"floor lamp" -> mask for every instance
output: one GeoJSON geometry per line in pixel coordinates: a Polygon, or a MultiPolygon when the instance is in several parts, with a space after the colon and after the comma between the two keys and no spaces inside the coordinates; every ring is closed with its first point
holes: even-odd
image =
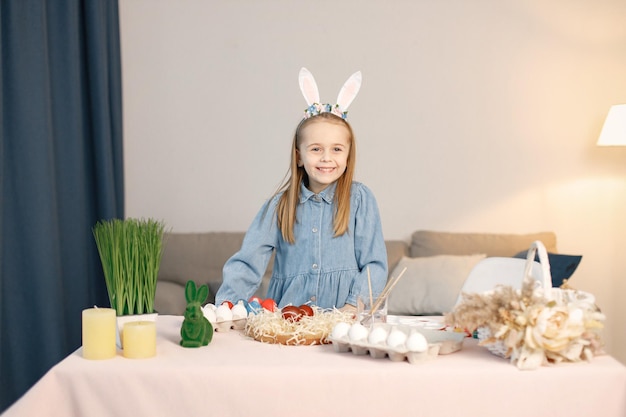
{"type": "MultiPolygon", "coordinates": [[[[626,104],[612,105],[606,118],[599,138],[597,142],[597,146],[626,146],[626,104]]],[[[622,280],[617,280],[622,284],[620,284],[624,289],[622,280]]],[[[621,246],[618,243],[617,246],[621,246]]]]}
{"type": "Polygon", "coordinates": [[[605,121],[599,138],[597,144],[599,146],[626,146],[626,104],[620,104],[618,105],[613,105],[610,109],[605,121]]]}

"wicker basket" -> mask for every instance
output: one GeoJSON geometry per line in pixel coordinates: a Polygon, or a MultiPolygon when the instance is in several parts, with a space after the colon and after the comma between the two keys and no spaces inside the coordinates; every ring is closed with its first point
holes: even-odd
{"type": "MultiPolygon", "coordinates": [[[[588,304],[591,310],[595,305],[595,299],[593,295],[587,292],[569,289],[553,288],[548,255],[545,247],[541,241],[536,241],[531,244],[527,254],[526,265],[524,271],[524,279],[531,278],[531,273],[536,254],[538,255],[542,273],[541,279],[536,281],[535,294],[543,296],[548,302],[553,301],[558,305],[566,305],[572,302],[588,304]]],[[[507,357],[507,348],[501,340],[491,343],[483,343],[492,337],[491,328],[484,326],[477,329],[477,339],[492,353],[498,356],[507,357]]]]}

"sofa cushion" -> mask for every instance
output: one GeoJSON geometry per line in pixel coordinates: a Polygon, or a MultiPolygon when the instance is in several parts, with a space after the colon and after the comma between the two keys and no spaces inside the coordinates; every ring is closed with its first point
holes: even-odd
{"type": "Polygon", "coordinates": [[[398,263],[403,257],[408,256],[408,245],[406,241],[394,240],[385,240],[388,262],[388,272],[390,273],[395,268],[398,263]]]}
{"type": "Polygon", "coordinates": [[[451,255],[468,255],[480,253],[490,256],[512,257],[521,251],[528,249],[533,241],[539,240],[543,243],[549,253],[557,253],[556,242],[556,235],[552,232],[544,232],[528,234],[501,234],[479,233],[460,233],[419,230],[412,234],[409,253],[411,257],[421,257],[446,254],[451,255]]]}
{"type": "Polygon", "coordinates": [[[164,237],[164,244],[163,255],[159,272],[159,278],[177,282],[183,285],[191,278],[200,284],[205,283],[209,280],[218,279],[221,283],[222,268],[227,259],[240,247],[245,233],[235,232],[213,232],[211,233],[166,233],[164,237]]]}
{"type": "MultiPolygon", "coordinates": [[[[582,255],[569,255],[552,253],[548,252],[548,259],[553,287],[560,287],[565,279],[569,279],[577,268],[582,258],[582,255]]],[[[521,251],[513,257],[525,259],[527,258],[528,251],[521,251]]],[[[534,260],[539,261],[537,253],[534,260]]]]}
{"type": "Polygon", "coordinates": [[[388,313],[399,315],[438,315],[451,311],[457,300],[458,295],[465,280],[474,266],[481,260],[485,258],[486,254],[475,254],[471,255],[439,255],[427,257],[410,258],[406,257],[402,258],[392,272],[390,277],[397,277],[406,266],[407,269],[391,292],[388,301],[388,313]]]}
{"type": "Polygon", "coordinates": [[[177,283],[163,280],[158,280],[156,289],[154,305],[156,311],[160,314],[183,315],[186,308],[185,287],[177,283]]]}
{"type": "Polygon", "coordinates": [[[227,259],[235,253],[240,247],[244,236],[244,232],[170,233],[164,235],[163,253],[158,275],[155,303],[155,309],[162,314],[183,314],[186,304],[184,293],[184,286],[188,280],[193,280],[199,285],[207,284],[209,288],[208,302],[214,302],[215,295],[222,281],[222,268],[227,259]]]}

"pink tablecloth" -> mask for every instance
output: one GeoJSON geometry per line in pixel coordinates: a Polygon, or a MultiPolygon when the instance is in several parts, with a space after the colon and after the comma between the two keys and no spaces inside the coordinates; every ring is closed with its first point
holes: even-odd
{"type": "Polygon", "coordinates": [[[210,346],[196,349],[183,348],[178,345],[182,317],[162,316],[158,318],[157,358],[132,361],[119,355],[112,360],[92,361],[83,359],[80,349],[55,366],[29,391],[5,413],[3,417],[28,416],[213,416],[390,416],[479,416],[483,417],[546,416],[626,416],[626,368],[610,356],[597,357],[590,363],[567,364],[530,371],[522,371],[467,339],[462,350],[418,365],[344,353],[336,353],[331,346],[287,346],[263,344],[246,338],[238,332],[216,333],[210,346]]]}

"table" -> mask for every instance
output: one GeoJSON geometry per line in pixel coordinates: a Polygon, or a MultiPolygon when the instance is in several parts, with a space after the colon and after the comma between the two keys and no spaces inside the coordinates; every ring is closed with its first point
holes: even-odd
{"type": "Polygon", "coordinates": [[[412,416],[554,416],[626,416],[626,367],[610,356],[598,356],[590,363],[563,364],[531,371],[521,371],[507,361],[490,353],[471,339],[466,339],[462,351],[440,356],[419,365],[335,352],[332,346],[288,346],[264,344],[247,338],[237,331],[215,334],[210,345],[202,348],[183,348],[179,346],[182,316],[158,316],[157,357],[149,359],[134,360],[125,358],[119,353],[114,359],[97,361],[83,359],[80,348],[55,366],[19,400],[4,413],[3,417],[30,416],[221,416],[412,416]]]}

